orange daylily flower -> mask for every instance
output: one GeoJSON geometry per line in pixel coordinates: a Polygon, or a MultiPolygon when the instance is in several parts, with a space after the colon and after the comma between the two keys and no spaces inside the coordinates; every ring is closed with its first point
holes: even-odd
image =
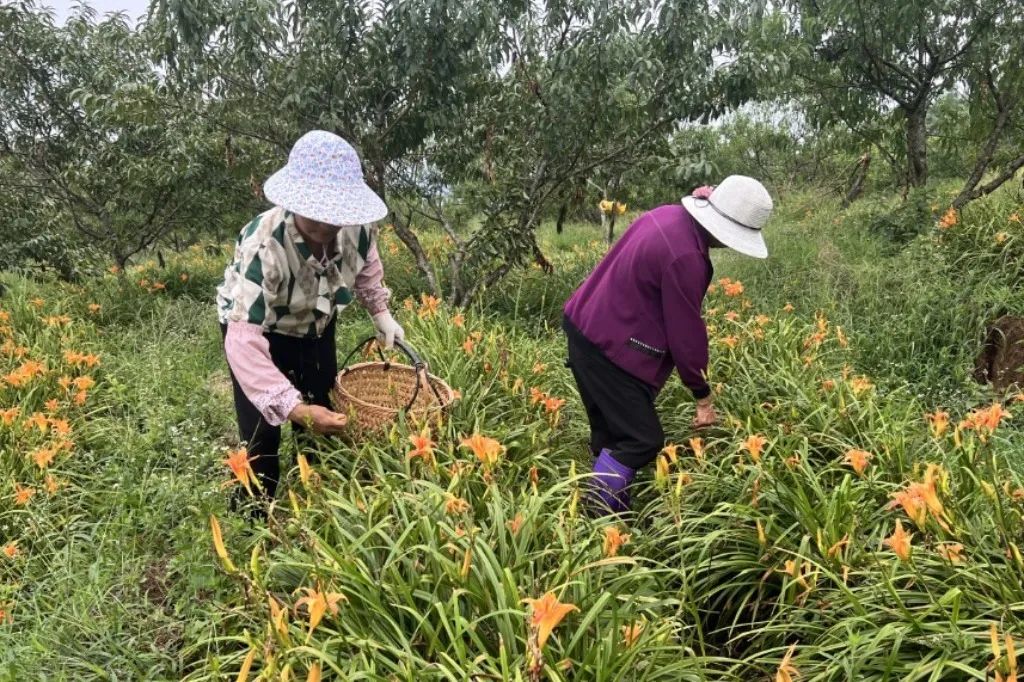
{"type": "Polygon", "coordinates": [[[61,484],[57,478],[55,478],[52,474],[48,474],[45,478],[44,485],[48,494],[51,495],[55,494],[60,488],[61,484]]]}
{"type": "Polygon", "coordinates": [[[927,507],[921,495],[921,489],[914,487],[915,483],[891,495],[893,500],[888,507],[901,506],[906,514],[919,528],[923,528],[927,515],[927,507]]]}
{"type": "Polygon", "coordinates": [[[452,322],[455,327],[460,328],[464,328],[465,320],[464,314],[460,312],[456,314],[452,317],[452,322]]]}
{"type": "Polygon", "coordinates": [[[793,643],[787,650],[780,664],[775,676],[774,682],[793,682],[800,678],[800,674],[792,663],[792,658],[797,644],[793,643]]]}
{"type": "Polygon", "coordinates": [[[873,388],[873,383],[866,377],[861,376],[859,377],[855,377],[849,381],[851,388],[856,395],[868,391],[873,388]]]}
{"type": "Polygon", "coordinates": [[[724,316],[725,319],[729,321],[734,321],[738,320],[739,316],[738,312],[733,310],[729,310],[724,316]]]}
{"type": "Polygon", "coordinates": [[[226,570],[231,573],[235,573],[236,569],[227,551],[219,522],[215,516],[211,514],[210,518],[211,534],[216,554],[220,559],[226,570]]]}
{"type": "Polygon", "coordinates": [[[548,396],[544,401],[544,408],[549,413],[557,413],[565,403],[565,399],[561,399],[548,396]]]}
{"type": "Polygon", "coordinates": [[[255,483],[259,485],[254,472],[251,467],[250,461],[247,450],[244,447],[236,450],[230,451],[227,458],[223,461],[231,470],[237,481],[241,483],[251,495],[252,494],[251,483],[255,483]]]}
{"type": "Polygon", "coordinates": [[[48,413],[55,413],[59,409],[60,405],[59,401],[56,398],[47,400],[44,404],[45,411],[48,413]]]}
{"type": "Polygon", "coordinates": [[[183,283],[184,283],[188,282],[189,278],[189,274],[187,273],[181,273],[179,277],[179,280],[183,283]]]}
{"type": "Polygon", "coordinates": [[[845,534],[842,539],[833,544],[827,551],[827,555],[829,558],[833,558],[841,552],[849,543],[849,538],[848,534],[845,534]]]}
{"type": "Polygon", "coordinates": [[[258,651],[256,647],[250,647],[248,652],[242,663],[236,678],[236,682],[248,682],[251,669],[258,651]]]}
{"type": "Polygon", "coordinates": [[[286,638],[288,633],[286,620],[287,622],[288,611],[280,605],[274,597],[268,593],[268,601],[271,617],[271,622],[274,628],[282,638],[286,638]]]}
{"type": "Polygon", "coordinates": [[[937,545],[937,551],[943,558],[951,563],[958,564],[964,562],[963,552],[964,548],[961,543],[951,542],[945,542],[937,545]]]}
{"type": "Polygon", "coordinates": [[[80,407],[84,405],[87,400],[88,393],[84,391],[79,391],[74,395],[73,400],[74,404],[80,407]]]}
{"type": "Polygon", "coordinates": [[[464,498],[449,494],[448,498],[445,503],[445,510],[447,514],[452,515],[462,514],[468,512],[470,508],[469,504],[464,498]]]}
{"type": "Polygon", "coordinates": [[[669,443],[664,446],[661,452],[664,455],[674,464],[678,462],[678,451],[680,446],[673,443],[669,443]]]}
{"type": "Polygon", "coordinates": [[[78,366],[94,367],[100,364],[100,359],[98,355],[92,354],[84,354],[74,351],[66,351],[64,354],[64,358],[67,363],[78,366]]]}
{"type": "Polygon", "coordinates": [[[13,407],[0,411],[0,421],[6,426],[12,426],[20,414],[21,411],[19,407],[13,407]]]}
{"type": "Polygon", "coordinates": [[[333,615],[337,615],[339,610],[337,605],[339,601],[347,600],[344,594],[333,592],[324,592],[307,587],[302,590],[308,595],[296,601],[296,608],[306,606],[308,616],[309,630],[307,638],[312,636],[313,631],[320,623],[324,615],[329,612],[333,615]]]}
{"type": "Polygon", "coordinates": [[[631,648],[638,641],[642,634],[646,624],[642,619],[629,625],[624,625],[621,627],[623,635],[623,643],[627,648],[631,648]]]}
{"type": "Polygon", "coordinates": [[[850,449],[845,455],[844,462],[852,467],[859,476],[863,476],[864,472],[869,464],[870,460],[873,456],[872,454],[863,450],[855,449],[850,449]]]}
{"type": "Polygon", "coordinates": [[[532,369],[532,374],[541,374],[547,369],[547,365],[543,363],[536,362],[532,369]]]}
{"type": "Polygon", "coordinates": [[[46,469],[52,462],[56,456],[57,452],[54,448],[39,448],[32,452],[32,458],[36,465],[41,469],[46,469]]]}
{"type": "Polygon", "coordinates": [[[940,438],[947,430],[949,422],[949,413],[942,410],[936,410],[935,412],[927,415],[931,432],[935,438],[940,438]]]}
{"type": "Polygon", "coordinates": [[[45,434],[49,426],[50,420],[43,412],[36,412],[30,417],[25,420],[25,426],[29,428],[33,426],[39,429],[41,433],[45,434]]]}
{"type": "Polygon", "coordinates": [[[540,598],[534,599],[527,598],[523,601],[531,606],[531,613],[529,624],[532,632],[536,635],[538,648],[542,649],[553,630],[570,612],[580,610],[573,604],[559,602],[554,592],[548,592],[540,598]]]}
{"type": "Polygon", "coordinates": [[[728,335],[719,339],[719,343],[733,349],[739,344],[739,340],[736,336],[732,335],[728,335]]]}
{"type": "Polygon", "coordinates": [[[468,355],[472,355],[475,347],[475,341],[471,338],[467,338],[462,345],[463,351],[468,355]]]}
{"type": "Polygon", "coordinates": [[[433,318],[437,314],[441,301],[439,298],[429,295],[424,293],[425,294],[421,294],[421,307],[418,313],[419,318],[433,318]]]}
{"type": "Polygon", "coordinates": [[[45,305],[45,301],[42,299],[37,297],[30,300],[29,303],[38,309],[40,309],[45,305]]]}
{"type": "Polygon", "coordinates": [[[617,526],[608,526],[604,529],[603,552],[606,557],[613,557],[617,555],[620,548],[629,542],[630,538],[630,534],[623,534],[617,526]]]}
{"type": "Polygon", "coordinates": [[[58,436],[62,438],[68,436],[71,432],[71,425],[67,419],[51,419],[50,422],[51,430],[58,436]]]}
{"type": "Polygon", "coordinates": [[[433,462],[433,450],[436,445],[431,438],[431,433],[429,427],[425,426],[418,434],[413,434],[409,436],[409,441],[413,447],[407,454],[407,459],[411,460],[417,457],[422,458],[425,463],[429,463],[433,462]]]}
{"type": "Polygon", "coordinates": [[[808,567],[800,562],[799,560],[786,560],[784,563],[784,569],[780,571],[790,576],[796,583],[809,590],[811,588],[806,581],[804,573],[804,569],[808,567]]]}
{"type": "Polygon", "coordinates": [[[80,391],[86,391],[94,387],[96,383],[92,377],[88,376],[78,376],[71,383],[80,391]]]}
{"type": "Polygon", "coordinates": [[[972,411],[959,425],[960,429],[970,429],[975,431],[983,442],[995,432],[1002,420],[1012,416],[1010,412],[1006,411],[1000,403],[996,402],[989,407],[972,411]]]}
{"type": "Polygon", "coordinates": [[[513,519],[505,523],[513,535],[517,535],[523,524],[524,520],[521,514],[517,514],[514,519],[513,519]]]}
{"type": "Polygon", "coordinates": [[[530,392],[530,399],[531,405],[535,405],[542,402],[547,398],[546,394],[535,387],[531,387],[530,392]]]}
{"type": "Polygon", "coordinates": [[[300,481],[303,485],[308,488],[313,480],[314,473],[305,454],[300,453],[296,456],[296,460],[299,470],[300,481]]]}
{"type": "Polygon", "coordinates": [[[504,452],[505,448],[500,442],[495,439],[484,436],[478,433],[475,433],[468,438],[464,439],[460,442],[460,447],[466,448],[470,449],[485,468],[489,468],[497,463],[500,456],[504,452]]]}
{"type": "Polygon", "coordinates": [[[748,451],[752,459],[755,463],[759,462],[764,447],[767,443],[767,440],[763,435],[755,434],[750,436],[742,443],[741,447],[748,451]]]}
{"type": "Polygon", "coordinates": [[[19,550],[16,542],[10,542],[3,547],[2,551],[4,555],[11,559],[15,558],[18,554],[19,550]]]}
{"type": "Polygon", "coordinates": [[[14,500],[15,505],[20,506],[25,506],[37,492],[33,487],[24,487],[17,483],[13,485],[15,489],[14,500]]]}
{"type": "Polygon", "coordinates": [[[695,437],[689,439],[690,446],[694,453],[695,457],[698,461],[702,461],[705,455],[704,444],[702,438],[695,437]]]}
{"type": "Polygon", "coordinates": [[[913,534],[908,534],[904,530],[900,519],[897,519],[895,529],[892,535],[884,540],[884,545],[890,548],[897,556],[900,560],[905,562],[909,560],[912,552],[911,541],[913,534]]]}
{"type": "Polygon", "coordinates": [[[728,282],[723,284],[722,287],[724,294],[729,297],[736,297],[742,295],[744,291],[744,287],[742,283],[737,281],[738,282],[728,282]]]}
{"type": "Polygon", "coordinates": [[[958,223],[958,214],[956,208],[950,207],[938,222],[938,227],[942,230],[946,230],[954,226],[958,223]]]}

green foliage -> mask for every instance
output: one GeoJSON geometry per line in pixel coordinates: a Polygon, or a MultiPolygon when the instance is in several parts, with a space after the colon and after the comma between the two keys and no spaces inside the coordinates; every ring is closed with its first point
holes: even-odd
{"type": "Polygon", "coordinates": [[[860,206],[854,215],[868,216],[867,225],[870,230],[895,245],[905,244],[932,228],[937,217],[938,195],[932,188],[911,188],[905,199],[880,199],[860,206]]]}
{"type": "MultiPolygon", "coordinates": [[[[255,527],[226,509],[224,451],[235,439],[227,377],[209,296],[227,257],[199,248],[69,286],[12,279],[3,306],[12,339],[48,368],[31,386],[3,386],[0,408],[45,409],[70,349],[100,355],[86,405],[63,407],[76,446],[43,471],[24,453],[37,447],[20,424],[0,427],[6,476],[0,483],[0,545],[17,542],[15,561],[0,554],[0,606],[14,621],[0,626],[0,679],[236,678],[245,656],[255,650],[252,676],[302,678],[319,661],[325,678],[460,679],[477,675],[529,680],[528,605],[548,590],[579,608],[558,625],[543,651],[544,675],[551,679],[743,680],[772,676],[793,643],[792,665],[807,679],[981,678],[991,663],[988,628],[1021,637],[1016,611],[1022,567],[1013,551],[1022,523],[1019,429],[1009,420],[983,443],[970,429],[951,436],[959,420],[994,397],[969,384],[972,307],[1019,303],[991,296],[1018,275],[1019,198],[1005,190],[969,206],[951,230],[929,232],[895,254],[865,227],[870,205],[845,214],[815,191],[789,194],[770,227],[771,260],[757,261],[715,252],[716,271],[744,282],[745,298],[712,293],[706,307],[713,340],[710,376],[724,423],[705,434],[690,433],[690,396],[674,379],[658,401],[671,442],[703,437],[704,457],[683,446],[664,476],[643,472],[633,516],[614,525],[631,536],[614,557],[605,556],[606,521],[585,519],[578,496],[585,482],[586,423],[563,359],[557,309],[604,251],[593,227],[576,224],[557,236],[545,225],[540,243],[557,267],[551,275],[534,268],[508,278],[467,311],[423,305],[395,306],[413,344],[462,395],[444,425],[430,424],[435,461],[406,457],[415,423],[353,445],[326,442],[307,482],[292,468],[270,524],[255,527]],[[927,515],[920,526],[889,504],[892,494],[924,478],[928,463],[941,465],[936,491],[946,516],[927,515]],[[507,448],[489,474],[460,440],[475,431],[499,439],[507,448]],[[310,633],[305,588],[345,595],[310,633]],[[237,573],[224,573],[209,541],[209,514],[218,516],[237,573]],[[884,544],[897,518],[912,535],[912,561],[902,564],[884,544]],[[951,430],[936,439],[922,415],[940,406],[951,412],[951,430]],[[863,477],[855,475],[843,458],[851,448],[873,454],[863,477]],[[531,401],[531,388],[568,401],[555,413],[531,401]],[[769,441],[758,462],[741,445],[751,433],[769,441]],[[13,504],[14,483],[39,489],[27,506],[13,504]],[[281,627],[272,626],[268,594],[286,611],[281,627]],[[948,543],[962,543],[963,563],[942,557],[948,543]],[[640,623],[637,641],[625,647],[623,627],[640,623]],[[63,483],[53,495],[44,492],[47,472],[63,483]]],[[[403,295],[418,294],[414,265],[390,251],[397,237],[386,232],[382,254],[403,295]]],[[[338,341],[342,353],[368,332],[369,321],[346,316],[338,341]]],[[[1,376],[21,361],[2,352],[1,376]]],[[[286,439],[286,471],[294,460],[286,439]]]]}
{"type": "Polygon", "coordinates": [[[192,239],[199,232],[216,229],[220,217],[235,223],[239,210],[247,211],[248,194],[223,164],[223,137],[196,122],[196,111],[204,107],[198,94],[183,101],[171,96],[149,52],[147,37],[116,16],[98,22],[87,8],[72,15],[64,26],[58,27],[31,3],[0,8],[0,38],[7,56],[0,78],[0,97],[5,103],[0,120],[0,147],[4,155],[0,214],[9,219],[2,227],[5,240],[19,246],[12,253],[24,253],[38,263],[55,267],[66,276],[82,268],[78,258],[91,252],[72,244],[86,242],[122,267],[130,257],[179,229],[192,239]]]}

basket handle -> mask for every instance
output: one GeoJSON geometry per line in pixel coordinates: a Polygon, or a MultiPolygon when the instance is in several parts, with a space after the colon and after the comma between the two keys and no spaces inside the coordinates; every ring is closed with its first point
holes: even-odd
{"type": "MultiPolygon", "coordinates": [[[[415,350],[401,339],[395,339],[394,343],[407,357],[415,369],[417,379],[413,394],[405,409],[407,413],[415,403],[421,387],[421,383],[425,383],[433,392],[439,403],[443,403],[443,400],[437,389],[429,380],[427,376],[427,363],[421,359],[415,350]]],[[[357,344],[346,357],[342,364],[341,375],[349,372],[349,362],[355,355],[371,343],[377,340],[377,336],[370,336],[357,344]]],[[[384,355],[379,345],[376,350],[384,366],[385,371],[390,370],[391,362],[384,355]]]]}

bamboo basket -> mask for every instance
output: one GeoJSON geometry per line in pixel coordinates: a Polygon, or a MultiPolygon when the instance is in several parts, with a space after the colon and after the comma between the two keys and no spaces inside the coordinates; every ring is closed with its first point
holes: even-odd
{"type": "Polygon", "coordinates": [[[398,364],[386,359],[378,346],[379,360],[348,365],[352,357],[376,341],[376,337],[371,336],[358,344],[347,356],[336,378],[331,394],[332,404],[335,410],[348,416],[350,430],[363,435],[378,433],[394,423],[401,412],[420,422],[443,414],[455,400],[455,392],[442,378],[430,374],[427,365],[412,348],[402,341],[396,340],[395,345],[408,359],[411,364],[398,364]]]}

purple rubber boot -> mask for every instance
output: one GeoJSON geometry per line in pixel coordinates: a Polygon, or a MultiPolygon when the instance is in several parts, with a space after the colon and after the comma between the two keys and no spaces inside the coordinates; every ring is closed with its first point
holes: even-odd
{"type": "Polygon", "coordinates": [[[593,513],[597,515],[604,515],[610,513],[616,514],[628,511],[630,506],[630,498],[628,487],[632,482],[637,471],[620,463],[614,459],[608,449],[603,449],[594,461],[593,470],[595,477],[591,480],[590,507],[593,513]]]}

